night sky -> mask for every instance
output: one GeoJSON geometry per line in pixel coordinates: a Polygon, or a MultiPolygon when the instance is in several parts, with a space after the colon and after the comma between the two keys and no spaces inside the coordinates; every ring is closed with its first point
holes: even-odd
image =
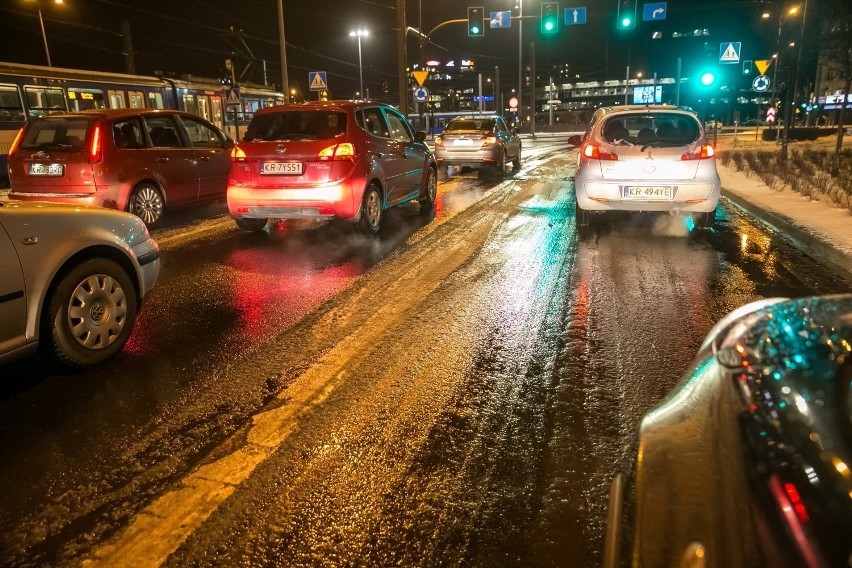
{"type": "MultiPolygon", "coordinates": [[[[214,77],[223,73],[225,59],[232,58],[239,76],[250,64],[249,57],[233,47],[243,42],[256,60],[245,79],[263,83],[262,60],[266,61],[268,83],[280,83],[280,70],[276,0],[66,0],[59,7],[50,0],[40,0],[53,66],[126,73],[120,22],[129,21],[137,74],[167,73],[214,77]]],[[[557,37],[545,38],[539,32],[537,19],[524,21],[524,58],[528,58],[530,42],[535,42],[537,72],[547,77],[553,65],[569,65],[570,80],[624,79],[627,64],[633,73],[674,77],[678,55],[684,58],[684,68],[700,58],[718,59],[719,42],[743,41],[742,59],[769,58],[777,27],[759,19],[764,7],[773,8],[772,2],[668,0],[668,18],[662,22],[641,22],[630,34],[615,30],[616,0],[562,0],[560,8],[583,5],[587,10],[587,24],[563,27],[557,37]],[[695,29],[709,29],[709,37],[672,39],[672,31],[689,32],[695,29]],[[663,39],[651,39],[654,31],[662,32],[663,39]]],[[[290,86],[306,90],[308,71],[327,71],[331,94],[346,98],[358,89],[357,40],[348,36],[349,31],[363,26],[372,34],[361,42],[364,77],[371,91],[378,92],[385,80],[396,90],[395,0],[284,0],[290,86]]],[[[465,24],[450,24],[437,31],[424,52],[427,60],[474,59],[479,70],[490,74],[497,65],[506,84],[518,82],[518,22],[513,20],[511,29],[486,29],[485,38],[468,38],[465,24]]],[[[2,0],[0,7],[0,33],[4,39],[1,60],[46,65],[35,0],[2,0]]],[[[466,18],[468,5],[484,5],[485,12],[509,10],[517,16],[516,0],[469,0],[407,0],[407,25],[427,31],[446,20],[466,18]]],[[[419,49],[415,36],[408,36],[409,63],[417,62],[419,49]]],[[[525,0],[524,14],[539,15],[540,0],[525,0]]],[[[640,18],[644,1],[638,0],[640,18]]]]}

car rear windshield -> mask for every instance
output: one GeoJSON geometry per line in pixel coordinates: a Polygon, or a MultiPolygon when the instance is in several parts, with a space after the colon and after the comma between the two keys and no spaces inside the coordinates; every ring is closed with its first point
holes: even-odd
{"type": "Polygon", "coordinates": [[[689,115],[673,113],[643,113],[619,115],[608,119],[603,126],[603,136],[606,141],[619,144],[651,144],[655,146],[682,146],[690,144],[698,139],[700,135],[700,127],[697,119],[689,115]]]}
{"type": "Polygon", "coordinates": [[[346,113],[342,112],[320,110],[314,111],[299,110],[277,112],[257,115],[252,118],[243,140],[253,141],[311,140],[332,138],[345,133],[346,129],[346,113]]]}
{"type": "Polygon", "coordinates": [[[492,131],[494,127],[494,122],[490,119],[466,119],[460,120],[456,119],[450,121],[445,128],[445,132],[460,131],[492,131]]]}
{"type": "Polygon", "coordinates": [[[25,132],[21,144],[21,148],[28,150],[78,151],[83,150],[87,132],[92,119],[73,117],[75,118],[55,118],[36,120],[30,123],[25,132]]]}

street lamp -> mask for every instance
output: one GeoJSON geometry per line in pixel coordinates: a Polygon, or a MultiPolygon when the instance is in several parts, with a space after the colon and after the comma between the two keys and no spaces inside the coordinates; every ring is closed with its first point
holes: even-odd
{"type": "Polygon", "coordinates": [[[358,45],[359,74],[360,86],[360,92],[364,94],[363,75],[362,59],[361,44],[361,38],[368,36],[368,31],[359,29],[355,31],[350,31],[349,36],[352,37],[357,37],[358,45]]]}
{"type": "MultiPolygon", "coordinates": [[[[793,6],[787,10],[779,13],[778,20],[778,29],[776,39],[776,51],[773,55],[774,62],[773,77],[771,84],[771,106],[775,107],[775,100],[777,84],[778,69],[780,65],[781,57],[780,45],[783,25],[787,17],[798,15],[799,6],[793,6]]],[[[762,19],[768,19],[771,15],[767,12],[762,14],[762,19]]],[[[774,127],[774,121],[770,125],[770,129],[774,127]]]]}
{"type": "MultiPolygon", "coordinates": [[[[42,13],[40,8],[40,4],[39,0],[35,0],[36,2],[39,20],[47,61],[48,66],[52,67],[46,35],[42,13]]],[[[63,0],[54,0],[54,4],[63,4],[63,0]]]]}

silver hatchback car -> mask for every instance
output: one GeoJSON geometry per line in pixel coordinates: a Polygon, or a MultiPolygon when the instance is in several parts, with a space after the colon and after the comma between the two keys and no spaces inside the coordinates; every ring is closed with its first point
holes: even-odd
{"type": "Polygon", "coordinates": [[[129,213],[87,206],[1,199],[0,204],[0,363],[34,352],[40,343],[68,367],[84,367],[101,363],[121,350],[130,336],[136,315],[143,299],[155,284],[159,271],[159,247],[140,218],[129,213]]]}
{"type": "Polygon", "coordinates": [[[596,111],[585,136],[571,136],[568,143],[579,147],[578,166],[575,179],[576,221],[579,227],[589,226],[592,212],[621,211],[644,212],[668,212],[690,215],[699,228],[710,228],[713,224],[721,187],[715,159],[715,149],[709,142],[697,116],[691,110],[670,106],[630,105],[600,108],[596,111]]]}
{"type": "Polygon", "coordinates": [[[506,165],[511,161],[514,172],[521,168],[521,140],[515,131],[508,126],[501,116],[474,116],[472,117],[457,117],[450,120],[442,133],[435,138],[435,158],[442,176],[446,178],[449,166],[479,168],[480,172],[489,171],[501,177],[505,174],[506,165]]]}

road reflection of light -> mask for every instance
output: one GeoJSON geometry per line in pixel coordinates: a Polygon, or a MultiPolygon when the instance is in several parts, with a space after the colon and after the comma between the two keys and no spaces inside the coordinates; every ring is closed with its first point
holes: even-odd
{"type": "Polygon", "coordinates": [[[772,238],[759,230],[757,227],[744,226],[740,228],[740,251],[743,256],[752,260],[758,261],[763,267],[764,274],[769,278],[773,278],[777,276],[776,266],[779,260],[777,254],[772,245],[772,238]]]}
{"type": "Polygon", "coordinates": [[[230,295],[241,320],[238,333],[253,341],[263,339],[284,324],[293,322],[329,296],[341,290],[356,277],[363,273],[364,268],[358,259],[339,264],[317,268],[313,259],[295,256],[281,257],[277,252],[259,249],[244,249],[232,253],[225,261],[233,270],[231,283],[232,291],[230,295]]]}

